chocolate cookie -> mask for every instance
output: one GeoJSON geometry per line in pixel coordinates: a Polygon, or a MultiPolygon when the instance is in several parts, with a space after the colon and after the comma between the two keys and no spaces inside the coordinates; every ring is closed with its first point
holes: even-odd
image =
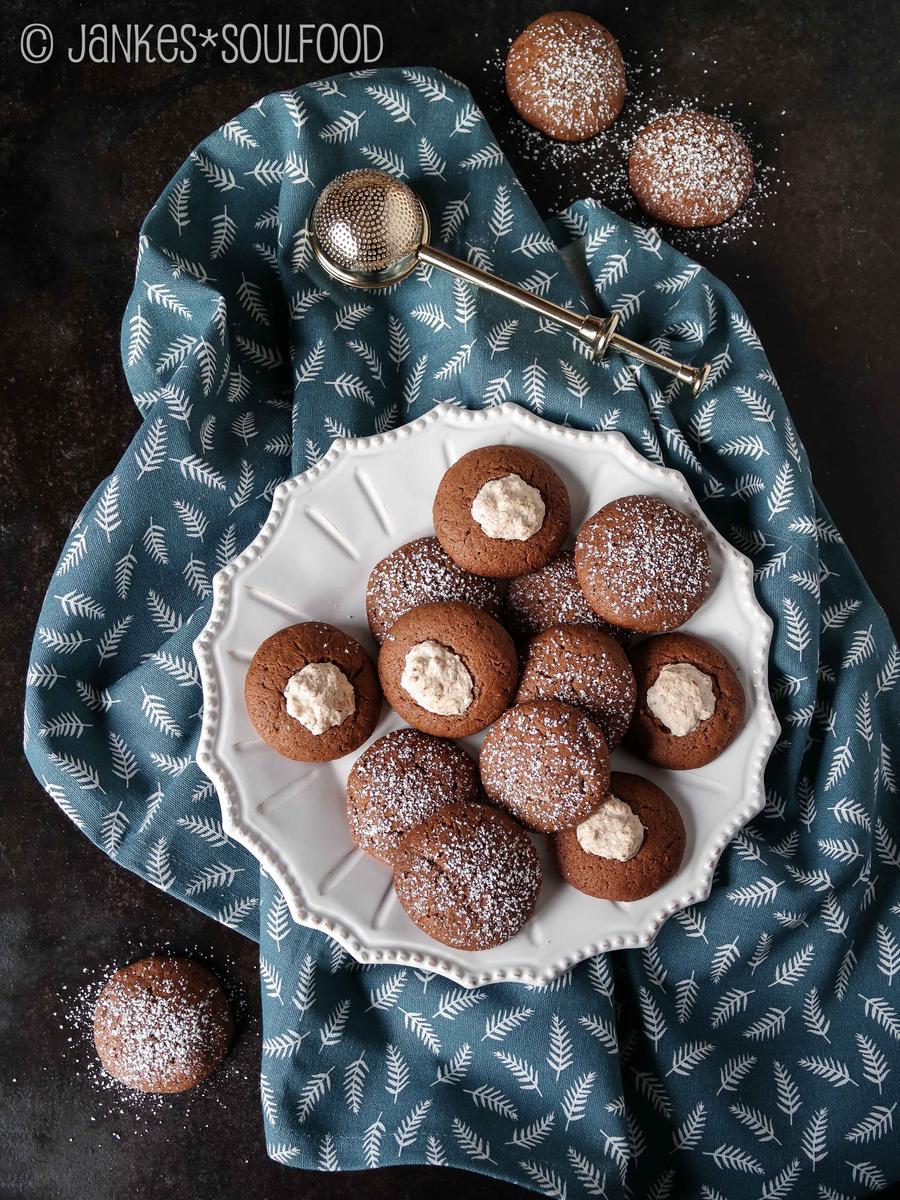
{"type": "Polygon", "coordinates": [[[592,608],[607,621],[628,629],[644,632],[665,632],[683,624],[703,603],[711,581],[710,559],[703,531],[691,518],[654,496],[634,495],[612,501],[592,516],[581,529],[576,542],[575,559],[578,581],[592,608]]]}
{"type": "Polygon", "coordinates": [[[628,749],[651,764],[674,769],[689,769],[703,766],[712,761],[730,744],[742,727],[745,711],[745,696],[735,671],[722,653],[705,640],[683,633],[670,633],[643,641],[632,649],[630,658],[637,682],[638,695],[634,718],[625,740],[628,749]]]}
{"type": "Polygon", "coordinates": [[[696,228],[718,225],[733,216],[746,201],[754,180],[753,158],[745,142],[729,122],[707,113],[687,111],[658,117],[641,130],[631,148],[628,164],[630,186],[641,207],[656,220],[677,227],[696,228]]]}
{"type": "Polygon", "coordinates": [[[509,940],[524,926],[535,906],[543,877],[537,852],[526,832],[510,816],[482,804],[453,804],[442,809],[402,838],[395,860],[394,885],[402,907],[418,927],[443,944],[466,950],[485,950],[509,940]]]}
{"type": "Polygon", "coordinates": [[[440,543],[454,561],[466,571],[494,578],[512,578],[544,565],[556,555],[568,531],[570,516],[569,498],[563,481],[546,462],[526,450],[501,444],[477,449],[462,456],[442,477],[433,506],[433,524],[440,543]]]}
{"type": "Polygon", "coordinates": [[[380,643],[391,625],[407,611],[422,604],[446,601],[462,601],[484,610],[499,619],[503,612],[505,584],[501,581],[471,574],[456,565],[435,537],[425,537],[409,542],[393,551],[376,565],[369,578],[366,594],[366,609],[369,626],[375,640],[380,643]]]}
{"type": "Polygon", "coordinates": [[[568,142],[579,141],[592,137],[612,124],[622,110],[626,92],[625,68],[617,42],[609,31],[589,16],[577,12],[564,11],[546,14],[533,22],[513,41],[506,60],[505,77],[507,94],[518,114],[527,122],[554,139],[568,142]]]}
{"type": "Polygon", "coordinates": [[[552,832],[575,825],[590,815],[602,802],[608,790],[609,776],[609,753],[602,731],[594,722],[577,708],[552,700],[539,700],[517,705],[505,712],[486,734],[481,748],[480,767],[483,787],[489,799],[512,814],[528,828],[542,832],[552,832]]]}
{"type": "Polygon", "coordinates": [[[308,622],[284,628],[264,641],[254,655],[245,678],[244,696],[250,719],[261,738],[282,755],[295,760],[311,762],[339,758],[363,744],[373,732],[380,713],[381,697],[373,664],[359,642],[325,622],[308,622]]]}
{"type": "Polygon", "coordinates": [[[487,613],[461,602],[425,604],[407,612],[394,623],[382,644],[378,660],[378,671],[385,697],[400,716],[415,728],[439,737],[455,738],[470,735],[492,723],[508,706],[516,687],[518,670],[515,646],[506,630],[487,613]]]}
{"type": "Polygon", "coordinates": [[[629,808],[632,815],[625,820],[631,824],[636,816],[644,831],[637,852],[625,860],[587,851],[582,843],[613,853],[630,850],[627,831],[623,834],[620,821],[609,821],[604,829],[605,806],[582,826],[561,831],[554,839],[554,848],[560,871],[567,882],[580,891],[600,899],[629,902],[649,895],[665,884],[679,870],[686,844],[685,828],[677,807],[665,793],[645,778],[631,774],[612,772],[609,788],[610,798],[629,808]]]}
{"type": "Polygon", "coordinates": [[[625,632],[604,621],[589,605],[579,586],[575,569],[574,552],[568,549],[544,566],[510,581],[506,602],[505,624],[516,639],[524,641],[547,629],[562,625],[590,625],[621,640],[627,636],[625,632]]]}
{"type": "Polygon", "coordinates": [[[211,1074],[228,1052],[234,1029],[230,1005],[217,979],[203,965],[184,957],[147,957],[115,971],[105,983],[96,1001],[93,1019],[93,1037],[103,1069],[130,1088],[149,1093],[173,1093],[188,1090],[211,1074]]]}
{"type": "Polygon", "coordinates": [[[447,804],[478,801],[480,784],[476,765],[464,750],[454,743],[410,729],[399,729],[378,739],[359,756],[350,774],[347,785],[347,815],[352,836],[357,844],[384,862],[393,863],[401,837],[447,804]]]}
{"type": "Polygon", "coordinates": [[[553,699],[579,708],[586,712],[600,728],[610,749],[621,741],[630,723],[634,709],[636,693],[633,671],[621,646],[609,635],[591,627],[574,625],[556,627],[539,634],[528,644],[516,699],[518,704],[539,699],[553,699]]]}

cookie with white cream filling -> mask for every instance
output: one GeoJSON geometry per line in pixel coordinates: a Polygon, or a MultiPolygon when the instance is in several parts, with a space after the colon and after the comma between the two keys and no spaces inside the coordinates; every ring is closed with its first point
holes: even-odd
{"type": "Polygon", "coordinates": [[[580,891],[600,899],[628,902],[640,899],[658,890],[679,870],[685,850],[686,840],[685,827],[678,808],[666,793],[645,778],[629,773],[613,772],[610,779],[608,798],[595,814],[576,827],[564,830],[554,837],[555,856],[564,880],[580,891]]]}
{"type": "Polygon", "coordinates": [[[746,704],[744,692],[735,670],[725,656],[706,640],[685,633],[675,632],[648,639],[631,648],[629,655],[637,686],[637,700],[633,720],[624,740],[625,746],[637,756],[655,765],[672,769],[690,769],[706,765],[724,751],[738,734],[743,724],[746,704]]]}

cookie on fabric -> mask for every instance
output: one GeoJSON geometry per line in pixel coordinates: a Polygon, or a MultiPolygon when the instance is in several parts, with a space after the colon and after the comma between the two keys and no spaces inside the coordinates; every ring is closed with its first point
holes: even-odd
{"type": "Polygon", "coordinates": [[[610,750],[621,741],[632,719],[636,696],[634,673],[623,649],[612,637],[593,627],[572,625],[552,628],[539,634],[528,643],[516,698],[518,704],[539,699],[553,699],[582,709],[601,728],[610,750]]]}
{"type": "Polygon", "coordinates": [[[593,815],[577,826],[558,833],[553,840],[556,859],[564,879],[578,890],[596,898],[626,902],[638,900],[658,890],[679,870],[686,845],[685,827],[678,808],[665,792],[643,777],[614,771],[610,779],[608,798],[593,815]]]}
{"type": "Polygon", "coordinates": [[[735,738],[743,725],[746,703],[743,688],[732,665],[720,651],[703,639],[683,633],[670,633],[643,641],[632,649],[630,657],[636,680],[638,693],[634,719],[625,740],[627,748],[647,762],[672,769],[690,769],[703,766],[717,758],[735,738]]]}
{"type": "Polygon", "coordinates": [[[621,641],[627,637],[626,633],[605,621],[590,607],[579,586],[575,569],[574,550],[562,552],[548,564],[511,581],[508,589],[504,622],[516,640],[526,641],[545,630],[561,625],[587,625],[597,628],[621,641]]]}
{"type": "Polygon", "coordinates": [[[698,228],[718,225],[735,215],[748,198],[754,181],[753,157],[745,141],[729,122],[712,114],[696,111],[686,111],[662,116],[649,123],[638,134],[630,150],[628,162],[629,185],[642,209],[656,220],[675,227],[698,228]]]}
{"type": "Polygon", "coordinates": [[[425,604],[407,612],[393,624],[382,644],[378,660],[378,671],[385,697],[398,714],[414,728],[444,739],[467,736],[487,727],[508,707],[518,683],[518,660],[510,634],[489,614],[461,601],[425,604]]]}
{"type": "Polygon", "coordinates": [[[147,957],[115,971],[106,982],[97,998],[93,1018],[93,1036],[99,1058],[106,1073],[130,1088],[147,1093],[173,1093],[187,1091],[209,1076],[223,1060],[233,1039],[234,1025],[230,1005],[217,978],[201,964],[186,957],[147,957]]]}
{"type": "Polygon", "coordinates": [[[541,886],[542,872],[536,849],[525,830],[507,814],[482,804],[456,804],[445,807],[403,837],[395,859],[394,886],[402,907],[417,927],[442,944],[466,950],[485,950],[504,943],[519,932],[533,912],[541,886]]]}
{"type": "Polygon", "coordinates": [[[570,517],[569,497],[562,479],[544,460],[526,450],[506,445],[482,447],[464,454],[442,477],[433,505],[433,524],[439,541],[451,558],[463,569],[477,575],[507,579],[532,571],[550,561],[557,554],[568,532],[570,517]]]}
{"type": "Polygon", "coordinates": [[[635,495],[615,499],[589,518],[578,534],[575,550],[576,571],[581,588],[593,609],[604,619],[619,626],[639,632],[667,632],[686,622],[704,601],[711,583],[711,564],[704,533],[693,519],[655,496],[635,495]]]}
{"type": "Polygon", "coordinates": [[[597,134],[611,125],[622,111],[626,92],[625,68],[617,42],[611,33],[594,19],[579,12],[561,11],[547,14],[532,22],[512,43],[505,63],[505,84],[510,102],[523,120],[554,139],[567,142],[582,141],[597,134]]]}
{"type": "Polygon", "coordinates": [[[245,679],[244,695],[249,716],[259,736],[277,752],[293,760],[312,762],[336,759],[360,747],[373,733],[381,708],[381,695],[374,665],[358,641],[327,623],[316,621],[292,625],[267,638],[255,652],[245,679]]]}
{"type": "Polygon", "coordinates": [[[347,815],[352,837],[359,846],[380,860],[390,864],[394,862],[401,837],[450,803],[475,803],[480,797],[480,782],[476,764],[462,748],[453,742],[410,729],[391,731],[371,744],[356,760],[347,782],[347,815]]]}
{"type": "Polygon", "coordinates": [[[554,700],[538,700],[518,705],[506,711],[486,734],[481,748],[480,765],[483,789],[490,800],[536,832],[552,832],[573,826],[588,817],[604,801],[609,785],[609,752],[603,733],[597,724],[577,708],[554,700]]]}
{"type": "Polygon", "coordinates": [[[488,612],[497,619],[502,618],[506,586],[502,581],[472,574],[458,566],[450,557],[435,537],[423,537],[409,542],[392,551],[374,567],[369,577],[366,593],[366,609],[369,626],[375,640],[380,643],[392,624],[407,611],[422,604],[446,601],[462,601],[488,612]]]}

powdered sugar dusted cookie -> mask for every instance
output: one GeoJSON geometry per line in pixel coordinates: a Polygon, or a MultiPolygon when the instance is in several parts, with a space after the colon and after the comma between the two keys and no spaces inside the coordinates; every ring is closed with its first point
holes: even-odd
{"type": "Polygon", "coordinates": [[[581,708],[598,724],[611,748],[620,742],[631,720],[636,696],[634,674],[624,651],[612,637],[590,626],[561,626],[539,633],[527,646],[517,697],[517,703],[549,698],[581,708]]]}
{"type": "Polygon", "coordinates": [[[188,1090],[207,1077],[226,1056],[233,1034],[233,1022],[230,1006],[218,980],[201,964],[185,957],[147,957],[115,971],[105,984],[96,1002],[93,1020],[94,1042],[105,1072],[133,1089],[153,1093],[172,1093],[188,1090]]]}
{"type": "Polygon", "coordinates": [[[626,737],[627,747],[638,756],[656,765],[673,769],[691,769],[710,763],[732,742],[742,726],[745,712],[745,695],[735,672],[725,656],[707,641],[684,633],[669,633],[640,643],[629,653],[639,690],[633,723],[626,737]]]}
{"type": "Polygon", "coordinates": [[[361,754],[350,773],[347,786],[347,812],[351,833],[358,845],[384,862],[393,863],[402,836],[449,803],[477,801],[481,791],[476,764],[459,745],[412,729],[401,729],[389,733],[378,739],[361,754]]]}
{"type": "Polygon", "coordinates": [[[483,950],[505,943],[523,927],[535,907],[543,877],[538,855],[527,833],[508,815],[481,804],[455,804],[442,809],[402,838],[395,860],[394,885],[402,907],[417,926],[443,944],[467,950],[483,950]]]}
{"type": "Polygon", "coordinates": [[[693,110],[660,116],[642,129],[631,148],[628,164],[629,183],[641,207],[656,220],[678,227],[695,228],[718,225],[732,217],[747,200],[754,181],[753,159],[747,144],[730,123],[711,114],[693,110]]]}
{"type": "Polygon", "coordinates": [[[587,818],[602,802],[608,790],[609,760],[607,744],[600,728],[580,710],[554,700],[539,700],[517,705],[505,712],[486,734],[481,750],[480,765],[483,786],[489,799],[519,819],[527,828],[542,832],[550,832],[570,827],[587,818]]]}
{"type": "Polygon", "coordinates": [[[590,517],[579,532],[574,553],[579,584],[593,609],[607,621],[628,629],[644,632],[666,632],[684,623],[703,603],[711,582],[710,558],[703,532],[691,518],[654,496],[634,495],[612,501],[590,517]]]}
{"type": "Polygon", "coordinates": [[[442,476],[433,505],[433,519],[436,535],[449,556],[463,569],[477,575],[503,579],[513,578],[543,565],[555,556],[567,534],[570,517],[569,498],[563,481],[543,459],[520,448],[504,445],[479,448],[464,455],[442,476]]]}
{"type": "Polygon", "coordinates": [[[589,138],[611,125],[622,110],[626,91],[625,69],[617,42],[610,32],[591,17],[578,12],[562,11],[547,14],[532,22],[513,42],[506,60],[505,77],[507,93],[512,104],[525,121],[555,139],[570,142],[589,138]]]}
{"type": "Polygon", "coordinates": [[[380,643],[392,624],[407,611],[422,604],[447,601],[464,601],[500,619],[503,610],[505,585],[502,581],[474,575],[458,566],[434,537],[423,537],[409,542],[393,551],[376,565],[369,578],[366,594],[367,619],[374,638],[380,643]]]}

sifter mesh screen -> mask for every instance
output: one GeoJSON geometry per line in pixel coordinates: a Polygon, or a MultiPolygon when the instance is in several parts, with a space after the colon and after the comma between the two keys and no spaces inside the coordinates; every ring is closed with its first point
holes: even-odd
{"type": "Polygon", "coordinates": [[[386,270],[417,251],[425,236],[422,209],[414,193],[403,183],[385,172],[360,168],[340,175],[324,189],[315,206],[312,217],[312,231],[327,259],[342,269],[353,273],[368,274],[386,270]]]}

